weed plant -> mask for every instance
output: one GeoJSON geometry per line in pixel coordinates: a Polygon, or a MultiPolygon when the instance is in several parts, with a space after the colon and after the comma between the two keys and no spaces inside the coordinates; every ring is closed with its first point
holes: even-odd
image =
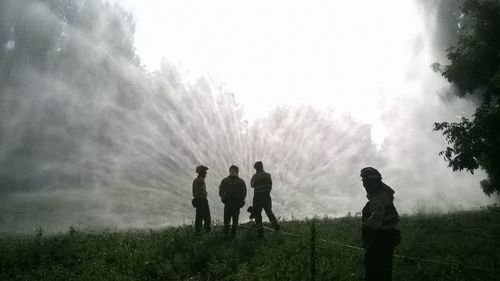
{"type": "MultiPolygon", "coordinates": [[[[106,231],[98,233],[71,228],[66,234],[45,235],[40,228],[32,235],[17,235],[1,234],[0,239],[0,280],[194,280],[312,280],[363,280],[363,251],[343,245],[360,246],[360,217],[347,216],[342,218],[316,218],[312,220],[301,220],[283,221],[280,232],[266,231],[264,239],[257,239],[255,230],[251,224],[240,226],[235,240],[225,240],[221,227],[214,226],[212,233],[196,235],[191,226],[154,230],[106,231]]],[[[481,210],[438,215],[427,215],[403,216],[401,221],[403,236],[402,244],[396,249],[396,255],[407,256],[411,258],[394,257],[394,280],[500,280],[498,268],[500,264],[500,207],[489,207],[481,210]]]]}

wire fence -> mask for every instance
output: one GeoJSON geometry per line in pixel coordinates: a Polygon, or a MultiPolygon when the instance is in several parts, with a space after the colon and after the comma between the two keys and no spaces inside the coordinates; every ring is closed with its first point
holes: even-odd
{"type": "MultiPolygon", "coordinates": [[[[404,255],[394,254],[393,256],[397,258],[416,261],[421,262],[431,263],[449,266],[465,269],[481,271],[492,273],[494,273],[494,270],[482,267],[466,265],[462,264],[443,261],[439,260],[422,258],[404,255]]],[[[348,248],[362,252],[366,251],[364,248],[352,245],[338,241],[329,239],[329,240],[321,238],[323,239],[316,239],[321,242],[348,248]]],[[[270,231],[274,232],[278,232],[284,235],[300,238],[301,236],[293,233],[280,230],[280,231],[264,226],[264,228],[270,231]]]]}

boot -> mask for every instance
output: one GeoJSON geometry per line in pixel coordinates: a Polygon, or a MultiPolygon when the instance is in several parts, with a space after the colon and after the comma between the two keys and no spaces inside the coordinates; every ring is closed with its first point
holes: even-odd
{"type": "Polygon", "coordinates": [[[279,231],[280,229],[280,224],[279,226],[278,222],[276,222],[272,224],[275,231],[279,231]]]}
{"type": "Polygon", "coordinates": [[[277,220],[272,220],[271,222],[272,226],[275,231],[279,231],[280,230],[280,226],[277,220]]]}
{"type": "Polygon", "coordinates": [[[227,240],[229,232],[229,227],[230,229],[229,225],[224,225],[223,232],[224,232],[224,236],[225,240],[227,240]]]}
{"type": "Polygon", "coordinates": [[[257,231],[257,236],[260,240],[261,239],[264,237],[264,233],[263,228],[258,228],[257,231]]]}
{"type": "Polygon", "coordinates": [[[231,231],[231,239],[234,239],[236,235],[237,226],[235,225],[233,225],[231,231]]]}

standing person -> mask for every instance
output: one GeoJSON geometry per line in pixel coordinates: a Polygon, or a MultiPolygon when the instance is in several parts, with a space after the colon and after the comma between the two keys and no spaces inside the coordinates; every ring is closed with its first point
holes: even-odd
{"type": "Polygon", "coordinates": [[[227,236],[229,231],[231,219],[232,219],[231,237],[234,238],[236,234],[237,227],[239,219],[240,210],[244,205],[247,192],[245,182],[238,176],[239,168],[235,165],[231,165],[229,169],[230,175],[222,180],[219,187],[219,194],[224,204],[224,233],[227,238],[227,236]]]}
{"type": "Polygon", "coordinates": [[[202,225],[202,222],[204,222],[204,226],[206,233],[210,232],[211,228],[211,219],[209,206],[207,196],[207,192],[206,187],[205,180],[207,173],[208,167],[201,165],[196,167],[196,172],[199,175],[193,180],[192,189],[193,196],[192,205],[196,208],[195,225],[195,232],[200,233],[202,225]]]}
{"type": "Polygon", "coordinates": [[[272,182],[271,175],[264,171],[263,164],[261,161],[257,161],[254,165],[256,172],[251,179],[250,185],[254,189],[253,206],[253,210],[252,214],[255,218],[256,223],[257,227],[257,233],[259,238],[263,238],[262,210],[263,208],[267,216],[275,229],[279,230],[280,227],[276,218],[272,210],[272,202],[270,194],[272,187],[272,182]]]}
{"type": "Polygon", "coordinates": [[[362,169],[360,175],[367,194],[368,201],[362,211],[362,240],[365,251],[364,263],[366,268],[365,281],[388,281],[392,280],[392,260],[394,249],[399,243],[401,239],[401,235],[399,223],[399,215],[393,203],[395,191],[382,182],[381,174],[375,168],[367,167],[362,169]]]}

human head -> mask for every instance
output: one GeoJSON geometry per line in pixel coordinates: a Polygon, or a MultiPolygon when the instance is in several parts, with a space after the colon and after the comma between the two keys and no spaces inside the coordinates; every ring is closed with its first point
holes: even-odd
{"type": "Polygon", "coordinates": [[[206,177],[207,173],[207,171],[209,168],[203,165],[200,165],[196,167],[196,173],[197,173],[202,177],[206,177]]]}
{"type": "Polygon", "coordinates": [[[235,165],[231,165],[229,169],[230,175],[234,176],[238,176],[239,170],[239,168],[235,165]]]}
{"type": "Polygon", "coordinates": [[[360,175],[362,179],[363,183],[363,185],[367,191],[368,192],[370,192],[375,191],[378,186],[380,186],[381,181],[382,177],[379,171],[372,167],[366,167],[362,169],[361,170],[360,175]]]}
{"type": "Polygon", "coordinates": [[[257,161],[256,163],[255,161],[254,168],[258,171],[264,170],[263,169],[263,163],[261,161],[257,161]]]}

